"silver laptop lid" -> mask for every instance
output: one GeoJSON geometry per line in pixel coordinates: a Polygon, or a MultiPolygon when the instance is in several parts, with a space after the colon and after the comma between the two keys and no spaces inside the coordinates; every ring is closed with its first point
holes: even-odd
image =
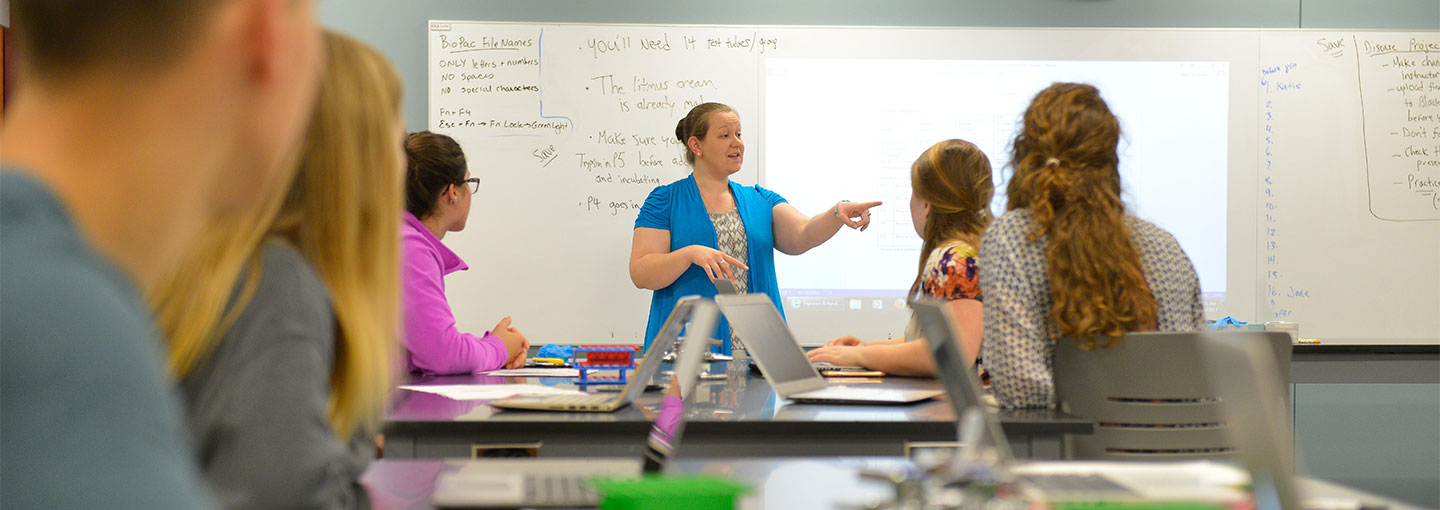
{"type": "MultiPolygon", "coordinates": [[[[680,387],[680,401],[686,403],[697,385],[705,352],[709,351],[710,337],[718,322],[720,313],[714,302],[707,299],[696,299],[692,303],[689,315],[691,319],[674,366],[676,381],[680,387]]],[[[685,423],[683,406],[679,409],[666,410],[663,401],[653,422],[644,460],[644,471],[648,473],[662,472],[678,450],[685,423]]]]}
{"type": "Polygon", "coordinates": [[[983,391],[970,363],[964,361],[955,327],[955,320],[946,303],[932,300],[912,300],[910,304],[935,363],[936,371],[943,384],[958,421],[967,416],[984,416],[981,423],[959,423],[973,437],[968,441],[992,448],[1000,463],[1009,463],[1013,458],[1008,441],[996,417],[983,402],[983,391]]]}
{"type": "Polygon", "coordinates": [[[717,295],[715,301],[737,335],[743,342],[769,384],[783,397],[825,387],[826,381],[811,364],[768,295],[761,293],[749,294],[717,295]]]}
{"type": "Polygon", "coordinates": [[[716,286],[717,294],[739,294],[738,290],[734,282],[726,277],[712,279],[712,283],[716,286]]]}
{"type": "Polygon", "coordinates": [[[719,321],[720,311],[714,302],[707,299],[697,298],[692,310],[688,327],[674,366],[674,370],[682,388],[682,399],[688,399],[698,381],[705,352],[709,351],[710,338],[719,321]]]}
{"type": "Polygon", "coordinates": [[[640,365],[628,381],[620,399],[620,405],[628,404],[638,398],[652,381],[660,366],[665,352],[673,346],[687,323],[691,320],[695,304],[703,300],[698,296],[686,296],[679,299],[651,343],[640,365]]]}
{"type": "MultiPolygon", "coordinates": [[[[1265,335],[1284,333],[1217,332],[1204,335],[1200,345],[1207,376],[1221,398],[1221,407],[1241,459],[1251,476],[1255,507],[1259,510],[1286,510],[1300,508],[1295,472],[1292,431],[1286,398],[1288,381],[1280,375],[1271,342],[1265,335]]],[[[1289,346],[1288,339],[1278,343],[1289,346]]]]}

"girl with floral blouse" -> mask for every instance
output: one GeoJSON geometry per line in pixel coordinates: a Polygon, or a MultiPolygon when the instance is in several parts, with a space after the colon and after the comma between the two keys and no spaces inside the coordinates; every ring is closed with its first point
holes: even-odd
{"type": "MultiPolygon", "coordinates": [[[[912,194],[910,208],[915,231],[924,241],[917,275],[910,289],[910,296],[947,301],[958,323],[956,327],[967,359],[973,363],[979,350],[982,328],[982,311],[978,259],[979,241],[991,219],[989,204],[994,191],[990,161],[973,143],[953,139],[936,143],[916,160],[911,169],[912,194]]],[[[929,376],[934,374],[934,363],[920,337],[916,322],[912,319],[902,339],[863,341],[848,335],[834,339],[821,348],[809,352],[810,361],[849,366],[860,366],[894,375],[929,376]]]]}

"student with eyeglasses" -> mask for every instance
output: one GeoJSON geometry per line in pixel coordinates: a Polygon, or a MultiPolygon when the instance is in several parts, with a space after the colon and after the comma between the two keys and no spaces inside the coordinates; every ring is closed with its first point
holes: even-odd
{"type": "Polygon", "coordinates": [[[445,293],[444,276],[468,268],[464,261],[441,242],[445,234],[465,229],[473,194],[478,191],[479,179],[469,175],[464,154],[458,143],[449,136],[425,131],[408,135],[404,145],[407,158],[405,209],[401,231],[402,243],[402,278],[404,313],[404,339],[408,371],[430,375],[467,374],[523,365],[529,344],[525,336],[511,325],[510,317],[503,318],[492,330],[480,335],[463,332],[458,329],[445,293]]]}

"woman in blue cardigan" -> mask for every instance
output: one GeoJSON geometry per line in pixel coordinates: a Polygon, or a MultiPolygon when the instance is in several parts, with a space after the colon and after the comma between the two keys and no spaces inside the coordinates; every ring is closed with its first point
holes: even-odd
{"type": "MultiPolygon", "coordinates": [[[[741,169],[744,150],[739,116],[729,107],[718,103],[704,103],[693,108],[676,126],[676,138],[686,146],[685,159],[694,167],[691,176],[653,189],[637,216],[629,265],[631,280],[639,288],[654,290],[645,340],[647,347],[679,297],[690,295],[712,296],[717,292],[713,279],[730,279],[739,292],[766,292],[782,311],[774,267],[774,249],[796,256],[829,240],[842,225],[863,230],[869,225],[869,210],[882,202],[852,203],[844,200],[822,214],[808,218],[779,195],[759,186],[741,186],[728,178],[741,169]]],[[[720,352],[731,354],[729,323],[722,321],[716,334],[725,341],[720,352]]]]}

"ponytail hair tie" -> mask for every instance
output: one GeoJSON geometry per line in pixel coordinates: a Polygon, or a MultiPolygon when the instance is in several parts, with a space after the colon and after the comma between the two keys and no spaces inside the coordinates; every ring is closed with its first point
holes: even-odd
{"type": "Polygon", "coordinates": [[[1061,162],[1057,158],[1051,157],[1045,161],[1045,166],[1059,166],[1061,162]]]}

